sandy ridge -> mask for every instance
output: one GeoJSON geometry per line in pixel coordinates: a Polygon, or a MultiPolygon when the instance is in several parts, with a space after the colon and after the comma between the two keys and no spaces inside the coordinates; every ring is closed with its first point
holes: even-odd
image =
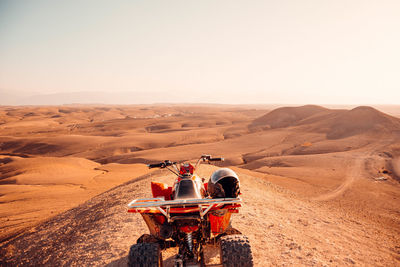
{"type": "MultiPolygon", "coordinates": [[[[300,199],[290,192],[253,175],[249,170],[240,174],[242,185],[244,206],[240,213],[233,218],[233,225],[249,236],[257,266],[285,266],[289,265],[316,266],[340,266],[357,264],[365,266],[394,265],[400,260],[396,253],[396,245],[391,233],[383,232],[377,235],[377,227],[362,221],[356,221],[340,216],[336,212],[321,204],[300,199]]],[[[157,171],[132,180],[100,195],[75,208],[68,211],[1,245],[0,250],[3,265],[17,265],[82,266],[86,265],[97,266],[124,266],[126,262],[126,255],[130,245],[143,233],[147,230],[140,216],[126,213],[126,205],[132,198],[148,197],[150,193],[149,184],[151,180],[172,183],[174,178],[165,171],[157,171]]],[[[206,166],[201,169],[201,176],[209,173],[216,167],[206,166]]]]}

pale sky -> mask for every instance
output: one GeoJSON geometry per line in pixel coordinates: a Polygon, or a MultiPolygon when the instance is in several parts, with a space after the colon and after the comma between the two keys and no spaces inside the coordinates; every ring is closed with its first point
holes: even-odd
{"type": "Polygon", "coordinates": [[[81,102],[90,102],[90,95],[103,94],[108,103],[194,102],[246,104],[250,103],[265,104],[273,103],[306,104],[400,104],[400,1],[305,0],[247,1],[222,0],[180,1],[167,0],[88,1],[40,1],[0,0],[0,104],[18,103],[20,97],[35,99],[40,95],[52,95],[60,98],[61,103],[72,101],[65,95],[85,93],[81,102]]]}

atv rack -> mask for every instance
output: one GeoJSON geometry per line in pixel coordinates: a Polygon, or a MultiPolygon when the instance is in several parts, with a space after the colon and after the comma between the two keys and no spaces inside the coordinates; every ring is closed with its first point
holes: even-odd
{"type": "Polygon", "coordinates": [[[241,198],[229,198],[207,199],[189,199],[167,200],[167,201],[162,198],[143,198],[134,200],[128,204],[129,209],[128,212],[139,213],[161,213],[166,217],[168,221],[171,221],[170,213],[186,213],[199,212],[201,220],[211,210],[215,209],[222,205],[228,205],[223,207],[230,210],[234,213],[239,206],[242,201],[241,198]]]}

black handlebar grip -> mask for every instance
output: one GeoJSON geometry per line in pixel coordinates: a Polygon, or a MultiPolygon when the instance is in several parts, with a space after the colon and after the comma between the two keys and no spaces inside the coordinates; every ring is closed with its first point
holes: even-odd
{"type": "Polygon", "coordinates": [[[165,160],[162,164],[164,165],[161,167],[166,167],[171,166],[175,164],[176,164],[176,162],[172,162],[169,160],[165,160]]]}
{"type": "Polygon", "coordinates": [[[175,163],[176,165],[176,162],[172,162],[168,160],[165,160],[164,162],[153,164],[148,164],[148,167],[151,168],[163,168],[174,165],[175,163]]]}
{"type": "Polygon", "coordinates": [[[209,161],[224,161],[224,158],[210,158],[209,161]]]}
{"type": "Polygon", "coordinates": [[[165,164],[163,163],[158,163],[154,164],[148,164],[149,169],[154,168],[159,168],[163,166],[165,164]]]}

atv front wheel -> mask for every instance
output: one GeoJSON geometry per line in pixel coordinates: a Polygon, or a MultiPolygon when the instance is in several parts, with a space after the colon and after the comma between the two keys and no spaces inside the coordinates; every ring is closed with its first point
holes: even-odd
{"type": "Polygon", "coordinates": [[[131,246],[128,257],[128,267],[162,267],[162,256],[160,248],[157,243],[140,243],[131,246]]]}
{"type": "Polygon", "coordinates": [[[253,266],[253,259],[250,245],[247,237],[243,235],[229,235],[221,237],[220,242],[220,254],[221,264],[225,267],[249,267],[253,266]]]}

